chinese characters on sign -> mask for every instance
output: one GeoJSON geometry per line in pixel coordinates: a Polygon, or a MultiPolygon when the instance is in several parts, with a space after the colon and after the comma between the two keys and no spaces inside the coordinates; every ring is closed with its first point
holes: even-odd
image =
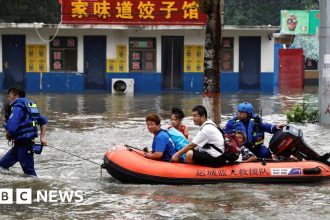
{"type": "Polygon", "coordinates": [[[75,37],[57,37],[51,42],[50,43],[50,70],[53,71],[76,71],[77,67],[76,63],[77,51],[77,38],[75,37]]]}
{"type": "Polygon", "coordinates": [[[196,176],[263,176],[271,174],[265,169],[267,168],[251,168],[247,169],[241,168],[240,169],[228,170],[197,170],[196,172],[196,176]]]}
{"type": "Polygon", "coordinates": [[[140,71],[152,72],[156,70],[156,39],[154,38],[130,38],[129,41],[130,60],[129,69],[132,72],[142,72],[140,71]]]}
{"type": "Polygon", "coordinates": [[[198,2],[195,0],[174,0],[170,1],[162,0],[152,0],[154,1],[146,0],[68,0],[63,2],[62,15],[63,13],[63,23],[71,24],[75,24],[79,23],[84,24],[117,24],[140,25],[161,25],[165,24],[184,25],[205,25],[208,17],[200,11],[198,2]]]}
{"type": "Polygon", "coordinates": [[[203,46],[195,45],[185,45],[184,50],[184,72],[203,72],[204,70],[204,59],[203,61],[204,55],[204,51],[203,46]]]}
{"type": "Polygon", "coordinates": [[[114,59],[107,59],[107,72],[111,73],[118,72],[127,72],[127,67],[126,69],[127,63],[126,55],[127,53],[127,49],[125,45],[117,45],[116,50],[116,58],[114,59]]]}
{"type": "Polygon", "coordinates": [[[27,45],[26,48],[26,72],[46,72],[46,45],[27,45]]]}
{"type": "Polygon", "coordinates": [[[226,71],[228,72],[233,71],[233,61],[234,53],[233,55],[234,49],[233,51],[234,45],[234,38],[230,37],[226,37],[222,38],[222,48],[220,56],[221,56],[221,69],[222,71],[226,71]]]}

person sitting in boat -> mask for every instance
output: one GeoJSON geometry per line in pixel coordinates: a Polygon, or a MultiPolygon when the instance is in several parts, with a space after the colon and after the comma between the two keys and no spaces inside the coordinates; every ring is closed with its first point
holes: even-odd
{"type": "Polygon", "coordinates": [[[145,157],[150,159],[157,160],[169,161],[174,154],[176,153],[176,149],[173,142],[170,138],[168,132],[162,129],[160,124],[161,120],[159,116],[155,114],[151,113],[147,115],[146,120],[147,127],[150,133],[154,134],[154,138],[152,144],[152,152],[145,152],[145,157]]]}
{"type": "Polygon", "coordinates": [[[177,129],[179,131],[184,135],[187,140],[188,138],[188,127],[182,124],[182,121],[185,116],[182,110],[176,107],[173,107],[171,113],[170,117],[170,121],[171,125],[170,124],[169,128],[173,127],[177,129]]]}
{"type": "Polygon", "coordinates": [[[258,160],[257,159],[257,157],[246,147],[244,145],[246,138],[245,134],[241,131],[237,131],[236,133],[235,131],[235,135],[240,142],[240,147],[241,151],[242,161],[246,162],[250,162],[258,160]]]}
{"type": "Polygon", "coordinates": [[[244,102],[237,105],[237,115],[230,119],[227,123],[223,130],[226,133],[233,133],[237,131],[242,131],[246,135],[247,139],[244,145],[259,158],[271,158],[272,156],[270,150],[263,144],[264,140],[264,132],[273,134],[275,133],[285,126],[285,124],[281,124],[275,125],[268,123],[264,123],[261,117],[255,114],[254,115],[252,103],[244,102]]]}
{"type": "Polygon", "coordinates": [[[172,162],[178,162],[181,155],[186,153],[186,157],[185,162],[192,164],[192,163],[197,164],[214,167],[218,167],[222,166],[226,164],[226,158],[223,153],[224,151],[224,139],[220,131],[217,127],[215,123],[207,118],[207,112],[204,106],[199,105],[192,108],[192,115],[194,124],[200,126],[200,130],[190,143],[176,153],[172,157],[172,162]]]}

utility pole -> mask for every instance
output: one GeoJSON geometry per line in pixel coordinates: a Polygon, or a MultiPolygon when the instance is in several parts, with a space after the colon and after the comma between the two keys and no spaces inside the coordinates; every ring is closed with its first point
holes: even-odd
{"type": "Polygon", "coordinates": [[[330,12],[329,14],[330,8],[330,0],[320,0],[320,13],[321,17],[319,31],[319,90],[319,103],[320,119],[320,123],[324,125],[330,125],[330,12]]]}

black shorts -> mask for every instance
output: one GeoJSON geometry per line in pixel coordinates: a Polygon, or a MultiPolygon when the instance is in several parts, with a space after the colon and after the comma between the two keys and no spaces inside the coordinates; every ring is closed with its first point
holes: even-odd
{"type": "Polygon", "coordinates": [[[217,167],[224,166],[226,163],[226,159],[224,155],[222,155],[218,157],[213,157],[209,154],[205,152],[201,152],[194,149],[193,150],[193,155],[192,159],[196,165],[197,164],[213,167],[217,167]]]}

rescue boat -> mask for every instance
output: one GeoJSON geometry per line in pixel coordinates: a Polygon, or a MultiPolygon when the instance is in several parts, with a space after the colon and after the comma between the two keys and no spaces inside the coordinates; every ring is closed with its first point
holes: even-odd
{"type": "Polygon", "coordinates": [[[254,162],[235,162],[222,167],[216,168],[209,167],[191,164],[177,163],[173,163],[148,159],[144,157],[144,151],[124,145],[118,145],[106,151],[104,158],[104,162],[103,166],[111,176],[124,183],[143,184],[170,184],[174,185],[185,184],[211,184],[223,182],[260,182],[265,183],[288,182],[315,182],[330,179],[330,167],[325,163],[319,161],[307,160],[303,161],[289,160],[284,161],[268,160],[262,160],[254,162]]]}

